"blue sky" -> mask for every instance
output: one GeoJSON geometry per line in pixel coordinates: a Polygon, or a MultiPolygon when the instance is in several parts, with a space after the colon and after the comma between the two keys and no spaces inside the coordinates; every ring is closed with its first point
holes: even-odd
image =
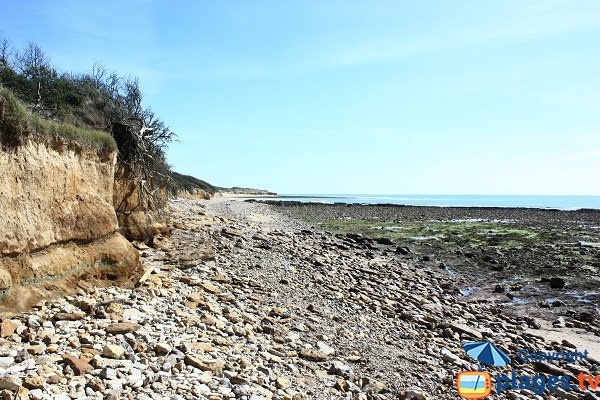
{"type": "Polygon", "coordinates": [[[177,171],[197,176],[218,185],[262,187],[284,193],[555,194],[600,195],[600,1],[347,1],[51,1],[0,1],[0,31],[18,47],[30,40],[42,45],[54,64],[68,71],[88,71],[96,59],[118,73],[139,75],[147,104],[178,133],[180,142],[172,144],[167,157],[177,171]]]}

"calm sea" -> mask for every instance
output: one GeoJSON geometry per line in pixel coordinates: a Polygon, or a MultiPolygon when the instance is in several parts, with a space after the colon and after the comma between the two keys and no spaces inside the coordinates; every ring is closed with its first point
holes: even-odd
{"type": "Polygon", "coordinates": [[[511,207],[544,208],[570,210],[585,208],[592,209],[600,209],[600,196],[540,196],[518,195],[388,195],[366,194],[288,194],[270,198],[276,200],[282,200],[306,202],[341,203],[366,204],[389,204],[448,207],[452,206],[471,207],[511,207]]]}

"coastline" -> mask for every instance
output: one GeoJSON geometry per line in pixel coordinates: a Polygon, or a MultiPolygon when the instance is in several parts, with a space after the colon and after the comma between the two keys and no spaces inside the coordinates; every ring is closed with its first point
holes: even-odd
{"type": "Polygon", "coordinates": [[[410,251],[404,256],[424,267],[445,269],[454,273],[457,280],[473,299],[495,299],[509,313],[524,315],[529,314],[552,321],[572,309],[597,315],[595,304],[600,304],[600,210],[584,210],[572,211],[520,208],[406,206],[385,204],[370,205],[261,201],[288,217],[301,220],[313,227],[341,235],[357,234],[384,241],[389,240],[390,245],[410,251]],[[561,279],[565,284],[560,288],[550,288],[549,278],[561,279]],[[555,299],[560,306],[550,306],[555,299]]]}
{"type": "MultiPolygon", "coordinates": [[[[506,294],[524,290],[506,286],[506,293],[465,292],[473,283],[450,263],[450,255],[468,259],[464,250],[443,251],[433,246],[401,243],[378,234],[373,237],[330,231],[311,224],[301,215],[289,215],[290,207],[281,207],[219,196],[210,200],[178,199],[170,200],[172,235],[155,237],[149,244],[137,242],[146,272],[135,286],[103,288],[82,285],[79,293],[68,297],[44,301],[29,312],[10,316],[3,321],[5,335],[0,344],[6,354],[16,354],[8,383],[18,390],[38,395],[43,390],[73,398],[123,396],[158,399],[235,398],[301,400],[352,399],[449,400],[457,398],[456,376],[459,371],[478,370],[479,365],[462,350],[466,341],[491,341],[515,359],[521,350],[565,352],[588,349],[590,358],[573,362],[513,362],[509,371],[528,376],[569,375],[600,372],[600,326],[597,314],[590,314],[588,306],[540,308],[534,303],[520,304],[510,301],[506,294]],[[44,359],[43,373],[54,378],[41,382],[35,370],[26,368],[34,361],[44,359]],[[36,341],[48,330],[53,330],[48,340],[36,341]]],[[[504,390],[514,399],[532,398],[517,388],[504,390]]],[[[587,400],[586,393],[571,391],[568,398],[587,400]]],[[[365,210],[360,207],[336,207],[344,212],[365,210]]],[[[312,207],[314,215],[323,216],[323,209],[312,207]]]]}

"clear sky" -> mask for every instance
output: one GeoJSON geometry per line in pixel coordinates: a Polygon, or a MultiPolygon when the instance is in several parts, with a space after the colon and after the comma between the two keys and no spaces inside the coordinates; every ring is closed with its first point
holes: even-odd
{"type": "Polygon", "coordinates": [[[180,142],[173,144],[167,155],[175,170],[202,178],[217,185],[262,187],[284,193],[559,194],[600,195],[600,1],[512,1],[306,1],[58,1],[0,0],[0,31],[18,47],[30,40],[40,44],[56,65],[67,71],[86,72],[97,59],[110,69],[139,76],[148,104],[179,136],[180,142]]]}

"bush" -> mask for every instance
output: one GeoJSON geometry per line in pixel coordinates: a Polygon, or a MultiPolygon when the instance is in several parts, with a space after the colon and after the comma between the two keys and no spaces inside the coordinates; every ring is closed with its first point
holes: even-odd
{"type": "Polygon", "coordinates": [[[45,120],[40,117],[29,112],[22,102],[18,100],[14,94],[6,88],[0,86],[0,126],[2,129],[2,142],[6,145],[16,145],[23,142],[27,137],[35,140],[52,142],[60,138],[88,147],[95,148],[99,150],[109,150],[113,151],[117,148],[116,143],[110,134],[101,131],[76,127],[72,125],[45,120]]]}

